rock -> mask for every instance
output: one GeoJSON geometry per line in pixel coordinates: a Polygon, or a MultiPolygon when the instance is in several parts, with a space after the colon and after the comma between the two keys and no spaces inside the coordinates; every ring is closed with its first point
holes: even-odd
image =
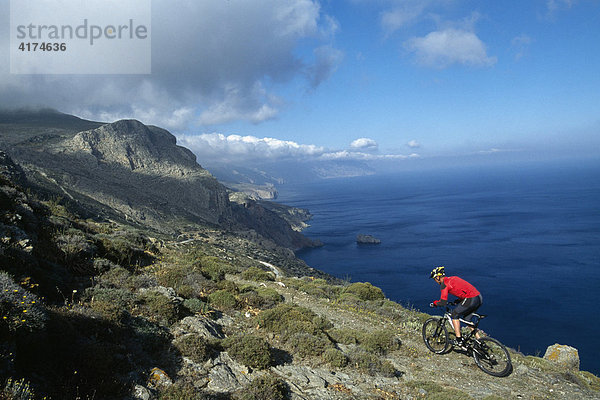
{"type": "Polygon", "coordinates": [[[248,369],[235,361],[226,353],[221,353],[214,361],[214,366],[210,369],[209,378],[208,389],[217,392],[229,392],[237,390],[250,383],[251,381],[248,375],[248,369]]]}
{"type": "Polygon", "coordinates": [[[134,387],[132,395],[132,399],[137,400],[149,400],[153,397],[149,389],[145,387],[138,384],[137,383],[134,387]]]}
{"type": "Polygon", "coordinates": [[[567,345],[554,344],[554,345],[548,347],[545,353],[543,358],[559,365],[570,370],[579,370],[580,361],[577,349],[567,345]]]}
{"type": "Polygon", "coordinates": [[[171,332],[175,338],[182,336],[189,333],[195,333],[205,338],[214,338],[223,339],[224,335],[221,331],[221,326],[217,323],[205,317],[199,316],[188,316],[176,324],[171,330],[171,332]]]}
{"type": "Polygon", "coordinates": [[[166,372],[159,368],[156,367],[151,370],[150,375],[148,379],[148,386],[154,388],[166,387],[174,384],[170,377],[166,373],[166,372]]]}
{"type": "Polygon", "coordinates": [[[382,241],[376,238],[371,235],[359,234],[358,236],[357,234],[356,242],[359,244],[380,244],[381,242],[382,241]]]}

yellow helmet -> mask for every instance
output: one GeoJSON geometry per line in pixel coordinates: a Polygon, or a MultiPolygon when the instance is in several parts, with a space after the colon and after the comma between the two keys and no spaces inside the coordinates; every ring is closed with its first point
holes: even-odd
{"type": "Polygon", "coordinates": [[[443,266],[439,266],[437,267],[436,267],[431,271],[430,278],[434,278],[438,276],[445,276],[445,267],[443,266]]]}

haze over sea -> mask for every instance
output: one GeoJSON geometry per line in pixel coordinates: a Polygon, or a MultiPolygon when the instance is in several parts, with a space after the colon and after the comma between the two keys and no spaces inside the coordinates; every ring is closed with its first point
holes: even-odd
{"type": "Polygon", "coordinates": [[[543,356],[546,347],[555,343],[571,345],[579,350],[582,368],[600,375],[600,366],[595,339],[599,328],[598,315],[600,275],[600,161],[589,161],[514,165],[403,172],[392,175],[326,180],[315,183],[281,186],[279,202],[309,209],[314,216],[304,234],[325,243],[322,248],[303,250],[297,254],[310,265],[340,278],[370,282],[383,289],[386,297],[429,313],[437,313],[427,305],[439,297],[439,286],[429,279],[430,270],[437,265],[445,265],[447,274],[460,276],[474,284],[483,293],[484,303],[479,312],[490,315],[480,325],[484,330],[507,345],[528,354],[543,356]],[[381,245],[357,245],[355,240],[358,233],[371,234],[381,239],[381,245]]]}

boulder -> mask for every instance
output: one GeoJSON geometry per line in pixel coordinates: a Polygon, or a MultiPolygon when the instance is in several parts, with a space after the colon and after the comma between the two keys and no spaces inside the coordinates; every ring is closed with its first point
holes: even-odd
{"type": "Polygon", "coordinates": [[[579,370],[580,361],[577,349],[567,345],[554,344],[554,345],[548,347],[545,353],[543,358],[552,362],[562,367],[566,368],[570,370],[579,370]]]}
{"type": "Polygon", "coordinates": [[[380,244],[381,240],[378,239],[371,235],[359,234],[358,236],[357,234],[356,242],[359,244],[380,244]]]}

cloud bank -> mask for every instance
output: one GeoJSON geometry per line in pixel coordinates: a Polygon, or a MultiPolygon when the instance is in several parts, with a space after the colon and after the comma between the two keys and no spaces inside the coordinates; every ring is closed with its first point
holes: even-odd
{"type": "Polygon", "coordinates": [[[298,160],[326,161],[331,160],[357,160],[364,161],[387,160],[399,160],[418,157],[417,154],[404,155],[396,154],[378,154],[373,151],[377,146],[376,142],[367,138],[361,138],[353,141],[349,149],[341,150],[331,150],[324,147],[310,144],[300,144],[293,141],[288,141],[271,138],[258,138],[253,136],[225,135],[218,133],[196,135],[177,135],[179,145],[186,147],[193,151],[201,163],[205,160],[224,162],[234,162],[239,164],[247,162],[267,161],[298,160]]]}
{"type": "MultiPolygon", "coordinates": [[[[196,1],[176,0],[154,0],[152,4],[152,75],[67,76],[55,75],[9,75],[8,70],[8,55],[0,68],[0,107],[42,106],[51,107],[92,119],[113,120],[125,117],[135,118],[171,129],[181,129],[194,123],[208,125],[244,120],[256,123],[275,118],[285,105],[285,99],[277,95],[278,87],[300,78],[308,89],[314,89],[331,75],[343,58],[343,53],[331,44],[338,28],[335,19],[323,13],[317,0],[196,1]],[[308,51],[298,52],[297,47],[309,41],[308,51]]],[[[8,26],[0,26],[0,45],[8,48],[8,26]]],[[[8,15],[8,1],[0,3],[0,14],[8,15]]],[[[48,12],[61,12],[58,8],[48,12]]]]}

